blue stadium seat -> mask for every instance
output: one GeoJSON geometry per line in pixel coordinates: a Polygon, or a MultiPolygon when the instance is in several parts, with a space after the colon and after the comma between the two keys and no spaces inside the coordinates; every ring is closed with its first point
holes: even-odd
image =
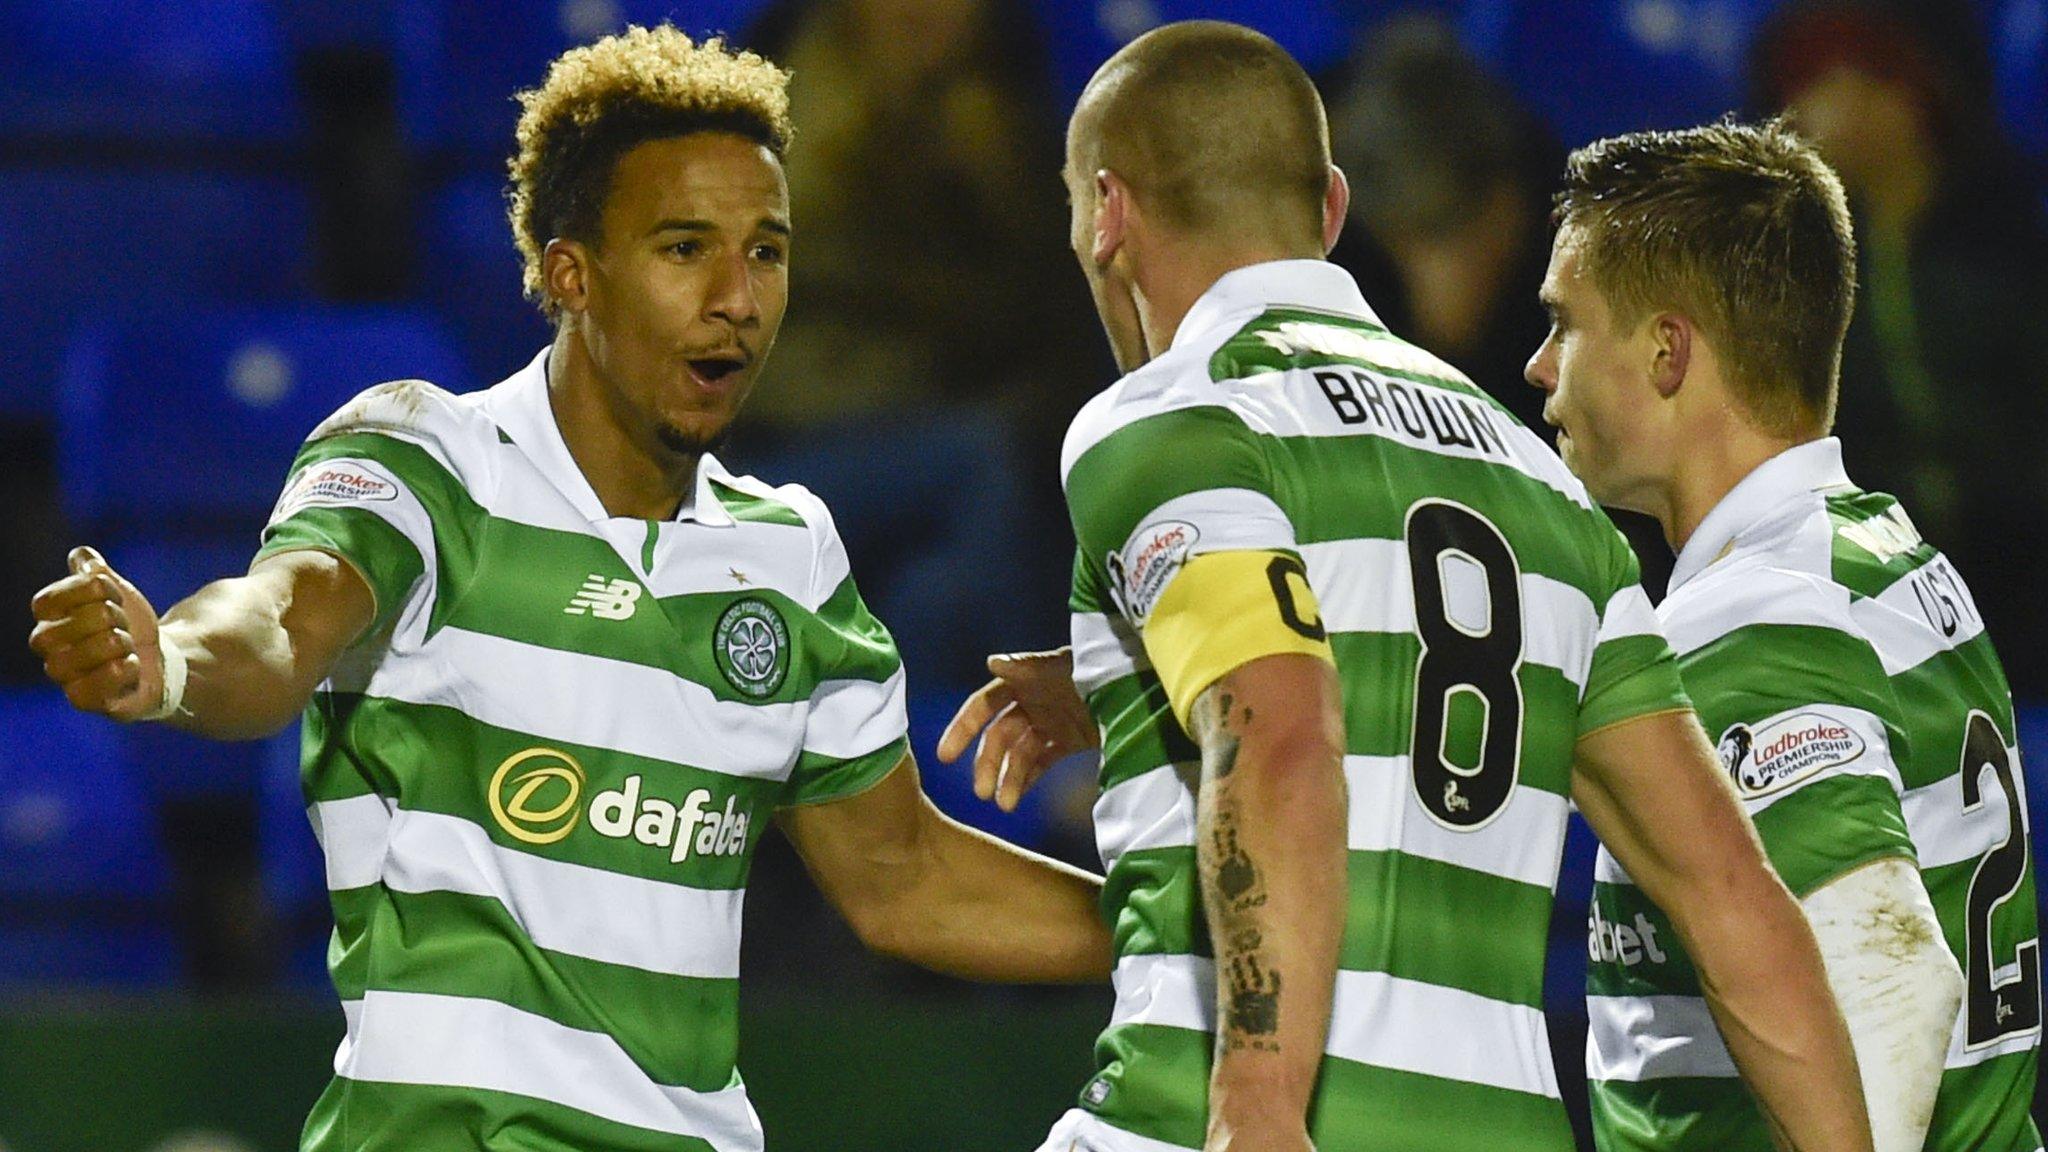
{"type": "Polygon", "coordinates": [[[1031,5],[1038,17],[1062,110],[1070,107],[1096,69],[1117,50],[1142,33],[1162,24],[1194,18],[1224,19],[1253,27],[1275,39],[1313,74],[1338,64],[1351,48],[1355,29],[1375,23],[1379,17],[1406,6],[1397,0],[1093,0],[1042,0],[1031,5]]]}
{"type": "Polygon", "coordinates": [[[1682,127],[1712,119],[1744,105],[1747,51],[1757,27],[1775,6],[1774,0],[1471,0],[1460,15],[1461,35],[1467,44],[1557,131],[1563,143],[1573,147],[1603,136],[1640,129],[1682,127]]]}
{"type": "Polygon", "coordinates": [[[308,820],[300,773],[300,730],[298,725],[264,744],[259,767],[258,818],[259,857],[262,867],[264,896],[284,940],[286,982],[303,987],[318,987],[327,980],[326,949],[332,926],[322,853],[308,820]]]}
{"type": "Polygon", "coordinates": [[[40,420],[53,417],[59,364],[72,325],[86,317],[154,300],[260,300],[301,296],[311,284],[307,210],[303,189],[289,178],[69,169],[0,170],[0,265],[15,272],[0,279],[0,346],[8,350],[7,370],[0,373],[0,418],[40,420]]]}
{"type": "Polygon", "coordinates": [[[496,160],[510,154],[518,109],[512,94],[541,83],[548,61],[568,47],[623,29],[627,24],[650,25],[668,21],[694,36],[742,33],[762,4],[759,0],[461,0],[397,0],[394,4],[394,46],[400,55],[402,115],[408,131],[423,144],[496,160]]]}
{"type": "Polygon", "coordinates": [[[469,385],[463,363],[432,320],[413,311],[308,307],[289,309],[156,310],[93,321],[78,331],[65,360],[60,411],[60,478],[68,511],[81,528],[111,543],[174,538],[184,529],[227,534],[250,551],[297,447],[314,426],[360,390],[381,380],[422,376],[459,392],[469,385]]]}
{"type": "Polygon", "coordinates": [[[451,327],[479,383],[493,383],[524,366],[553,337],[549,325],[521,292],[522,265],[507,222],[503,177],[478,175],[456,179],[434,196],[429,205],[422,243],[424,295],[451,327]]]}
{"type": "Polygon", "coordinates": [[[135,985],[165,984],[175,978],[180,962],[167,914],[169,870],[147,794],[121,753],[118,730],[112,723],[75,712],[55,689],[0,692],[0,984],[53,981],[135,985]]]}
{"type": "Polygon", "coordinates": [[[2019,146],[2038,161],[2048,161],[2048,0],[1981,0],[1990,42],[1999,108],[2004,125],[2019,146]]]}
{"type": "Polygon", "coordinates": [[[85,139],[161,143],[286,140],[300,132],[301,120],[292,84],[287,50],[268,0],[64,0],[60,3],[0,3],[0,137],[33,137],[69,142],[85,139]]]}

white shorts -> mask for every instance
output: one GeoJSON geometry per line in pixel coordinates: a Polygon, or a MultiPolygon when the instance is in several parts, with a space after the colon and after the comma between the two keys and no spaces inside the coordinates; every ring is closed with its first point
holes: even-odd
{"type": "Polygon", "coordinates": [[[1077,1108],[1069,1111],[1054,1125],[1038,1152],[1190,1152],[1186,1148],[1129,1133],[1106,1123],[1086,1111],[1077,1108]]]}

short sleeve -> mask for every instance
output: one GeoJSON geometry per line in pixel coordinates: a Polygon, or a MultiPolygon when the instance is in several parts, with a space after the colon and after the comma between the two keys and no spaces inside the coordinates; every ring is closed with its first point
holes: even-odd
{"type": "Polygon", "coordinates": [[[1859,636],[1833,628],[1775,623],[1754,623],[1737,627],[1682,657],[1681,669],[1719,756],[1775,867],[1793,892],[1801,896],[1864,864],[1889,855],[1915,856],[1901,810],[1898,762],[1907,755],[1896,697],[1873,649],[1859,636]]]}
{"type": "Polygon", "coordinates": [[[1101,571],[1103,588],[1117,610],[1134,624],[1142,625],[1172,580],[1190,558],[1208,552],[1247,550],[1295,550],[1295,531],[1280,506],[1269,462],[1256,434],[1230,409],[1211,405],[1173,410],[1132,421],[1103,436],[1077,456],[1066,480],[1067,499],[1083,563],[1101,571]]]}
{"type": "Polygon", "coordinates": [[[417,470],[407,456],[424,455],[417,447],[377,434],[360,433],[310,441],[301,451],[263,533],[257,559],[308,548],[334,554],[354,568],[368,584],[377,605],[373,635],[398,617],[427,582],[423,579],[435,554],[433,518],[418,489],[453,483],[444,477],[407,475],[417,470]]]}
{"type": "Polygon", "coordinates": [[[1645,592],[1640,587],[1638,562],[1622,535],[1598,512],[1600,519],[1604,587],[1597,590],[1598,627],[1579,706],[1578,732],[1581,736],[1642,716],[1691,707],[1678,664],[1645,592]]]}
{"type": "Polygon", "coordinates": [[[846,565],[845,555],[827,518],[821,530],[825,538],[819,565],[832,589],[803,627],[801,665],[814,676],[801,750],[779,803],[786,807],[829,802],[854,796],[876,785],[908,755],[906,679],[892,636],[865,604],[846,565]]]}

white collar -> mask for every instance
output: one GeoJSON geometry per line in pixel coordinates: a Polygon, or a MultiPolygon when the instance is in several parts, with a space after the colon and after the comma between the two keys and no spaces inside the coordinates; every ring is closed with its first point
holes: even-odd
{"type": "Polygon", "coordinates": [[[1177,349],[1200,340],[1245,313],[1257,313],[1276,306],[1296,306],[1358,318],[1380,324],[1348,271],[1325,260],[1294,259],[1265,262],[1237,268],[1218,278],[1190,308],[1177,329],[1170,348],[1177,349]]]}
{"type": "Polygon", "coordinates": [[[1709,512],[1679,552],[1669,586],[1674,591],[1709,567],[1729,549],[1737,538],[1788,502],[1819,491],[1852,486],[1842,464],[1840,440],[1829,437],[1790,447],[1755,468],[1737,484],[1709,512]]]}
{"type": "MultiPolygon", "coordinates": [[[[491,389],[486,403],[492,418],[551,484],[592,524],[620,519],[609,514],[566,446],[550,404],[547,365],[550,349],[543,349],[528,365],[491,389]]],[[[732,526],[734,521],[712,488],[714,480],[730,481],[730,473],[708,452],[699,459],[692,488],[673,518],[718,527],[732,526]]]]}

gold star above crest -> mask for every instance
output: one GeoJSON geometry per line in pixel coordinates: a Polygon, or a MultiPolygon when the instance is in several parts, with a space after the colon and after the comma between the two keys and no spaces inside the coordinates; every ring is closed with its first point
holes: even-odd
{"type": "Polygon", "coordinates": [[[746,575],[735,567],[729,569],[729,575],[738,583],[742,585],[749,584],[750,580],[746,575]]]}

